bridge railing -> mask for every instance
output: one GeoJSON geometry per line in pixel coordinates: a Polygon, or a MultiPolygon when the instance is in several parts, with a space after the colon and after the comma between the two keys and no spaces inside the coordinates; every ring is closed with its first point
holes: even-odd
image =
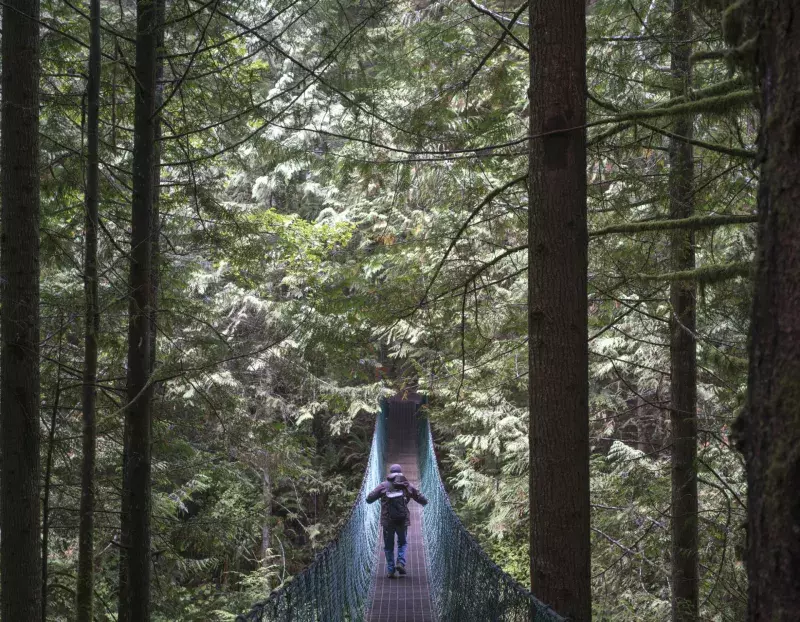
{"type": "Polygon", "coordinates": [[[360,490],[345,523],[335,538],[319,553],[308,567],[269,595],[267,599],[253,606],[250,612],[237,617],[237,622],[356,622],[362,620],[364,608],[369,592],[373,566],[375,561],[375,544],[377,540],[380,514],[379,504],[366,505],[366,494],[380,483],[383,477],[385,446],[386,415],[383,408],[377,417],[368,463],[360,490]]]}
{"type": "Polygon", "coordinates": [[[422,514],[427,566],[433,605],[439,621],[478,622],[565,622],[563,618],[549,607],[535,598],[529,591],[494,563],[464,526],[452,507],[441,478],[435,454],[429,422],[426,417],[419,416],[419,464],[422,491],[429,501],[422,514]]]}

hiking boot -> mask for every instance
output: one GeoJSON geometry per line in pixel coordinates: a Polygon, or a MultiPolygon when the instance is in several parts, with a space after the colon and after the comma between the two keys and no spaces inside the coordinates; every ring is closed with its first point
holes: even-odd
{"type": "Polygon", "coordinates": [[[396,570],[398,574],[404,576],[407,574],[406,570],[405,565],[401,564],[398,564],[396,570]]]}
{"type": "Polygon", "coordinates": [[[397,577],[397,571],[395,570],[392,571],[387,573],[387,578],[389,579],[393,579],[397,577]]]}

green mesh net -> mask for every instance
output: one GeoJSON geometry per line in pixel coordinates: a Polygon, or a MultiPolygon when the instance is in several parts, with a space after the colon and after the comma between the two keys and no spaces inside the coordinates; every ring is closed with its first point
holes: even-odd
{"type": "MultiPolygon", "coordinates": [[[[440,477],[428,420],[420,415],[417,419],[418,451],[422,493],[430,500],[423,512],[423,533],[431,597],[439,622],[563,622],[563,618],[537,599],[491,560],[465,528],[453,509],[440,477]]],[[[359,494],[343,527],[335,539],[318,554],[312,564],[245,614],[236,617],[238,622],[363,622],[375,562],[380,510],[379,504],[366,505],[366,494],[382,481],[385,459],[387,406],[385,402],[377,419],[368,464],[359,494]]]]}
{"type": "Polygon", "coordinates": [[[493,562],[463,525],[451,505],[441,479],[434,451],[433,440],[427,418],[420,417],[418,421],[419,431],[418,451],[422,493],[430,500],[423,513],[423,529],[432,601],[438,618],[441,622],[556,622],[565,620],[549,607],[536,599],[531,593],[493,562]]]}
{"type": "Polygon", "coordinates": [[[383,477],[385,440],[386,414],[382,411],[377,419],[368,463],[359,493],[347,519],[337,536],[318,554],[310,565],[284,585],[271,593],[265,601],[256,604],[249,613],[237,617],[237,622],[356,622],[362,620],[374,565],[380,514],[380,504],[368,505],[365,500],[367,493],[379,484],[383,477]]]}

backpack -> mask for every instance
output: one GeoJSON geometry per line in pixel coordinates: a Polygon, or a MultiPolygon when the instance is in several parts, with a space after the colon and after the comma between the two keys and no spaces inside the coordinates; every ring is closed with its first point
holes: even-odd
{"type": "Polygon", "coordinates": [[[397,523],[405,521],[409,516],[407,505],[403,488],[391,484],[386,493],[387,503],[387,514],[390,520],[397,523]]]}

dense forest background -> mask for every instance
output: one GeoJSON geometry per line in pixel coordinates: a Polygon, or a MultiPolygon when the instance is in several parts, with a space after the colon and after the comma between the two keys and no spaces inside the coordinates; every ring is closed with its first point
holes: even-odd
{"type": "MultiPolygon", "coordinates": [[[[147,398],[152,416],[151,568],[152,620],[230,621],[311,561],[334,534],[358,491],[380,397],[414,386],[427,395],[442,468],[458,514],[494,560],[522,583],[529,584],[528,205],[529,41],[528,6],[502,0],[154,0],[148,24],[132,0],[43,0],[36,26],[39,34],[40,303],[42,565],[43,620],[77,620],[81,589],[94,595],[94,620],[128,619],[117,615],[122,563],[136,527],[120,523],[128,445],[138,432],[125,423],[130,404],[147,398]],[[137,161],[142,24],[157,39],[153,136],[156,165],[149,199],[141,190],[148,162],[137,161]],[[139,317],[135,300],[150,287],[154,302],[139,327],[149,335],[147,359],[132,359],[129,318],[139,317]],[[137,287],[128,266],[147,259],[155,278],[137,287]],[[150,202],[149,231],[131,218],[131,206],[150,202]],[[90,534],[88,556],[79,564],[79,533],[90,534]],[[80,506],[93,490],[93,523],[80,506]],[[131,394],[132,369],[145,370],[131,394]],[[88,425],[87,386],[94,411],[88,425]]],[[[745,402],[752,289],[750,266],[755,252],[758,112],[744,3],[595,0],[587,4],[587,197],[588,225],[591,588],[594,620],[663,621],[670,616],[675,567],[687,552],[672,545],[676,411],[672,378],[690,379],[679,442],[694,479],[699,620],[743,620],[747,606],[745,551],[746,471],[730,430],[745,402]]]]}

